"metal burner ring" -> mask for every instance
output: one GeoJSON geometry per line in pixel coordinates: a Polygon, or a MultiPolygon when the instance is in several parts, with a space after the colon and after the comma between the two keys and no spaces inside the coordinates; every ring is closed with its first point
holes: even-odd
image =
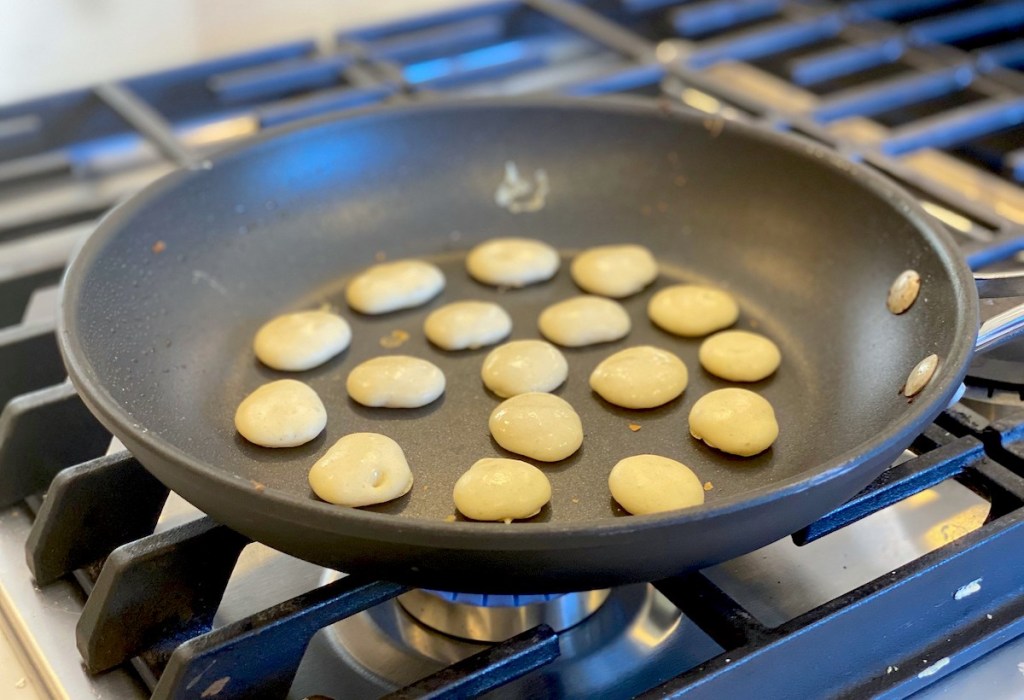
{"type": "Polygon", "coordinates": [[[481,642],[499,642],[543,623],[558,631],[570,628],[593,614],[607,599],[610,590],[606,589],[551,596],[521,596],[522,600],[530,600],[527,604],[516,605],[517,596],[495,596],[481,599],[482,605],[462,601],[459,595],[453,600],[445,593],[416,589],[398,597],[398,602],[411,616],[426,626],[454,637],[481,642]]]}

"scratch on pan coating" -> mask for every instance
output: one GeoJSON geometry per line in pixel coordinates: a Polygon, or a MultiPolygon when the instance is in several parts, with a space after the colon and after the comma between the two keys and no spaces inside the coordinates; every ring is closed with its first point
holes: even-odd
{"type": "Polygon", "coordinates": [[[512,213],[527,213],[539,211],[545,206],[547,196],[549,192],[549,183],[546,171],[542,169],[537,169],[534,174],[534,182],[520,176],[516,164],[512,161],[506,161],[504,179],[499,185],[495,193],[495,201],[498,205],[512,213]]]}
{"type": "Polygon", "coordinates": [[[1024,675],[1024,662],[1022,662],[1017,664],[1017,668],[1019,672],[1023,675],[1024,675]]]}
{"type": "Polygon", "coordinates": [[[954,594],[954,599],[958,601],[980,591],[983,578],[980,577],[958,588],[954,594]]]}
{"type": "Polygon", "coordinates": [[[186,690],[191,690],[202,678],[217,662],[216,659],[214,659],[197,675],[186,685],[186,690]]]}
{"type": "Polygon", "coordinates": [[[192,284],[198,284],[201,280],[206,282],[213,290],[224,296],[228,296],[228,291],[218,280],[203,270],[196,269],[192,271],[192,284]]]}
{"type": "Polygon", "coordinates": [[[935,674],[950,663],[949,657],[945,657],[940,659],[930,666],[917,674],[918,678],[925,678],[935,674]]]}
{"type": "Polygon", "coordinates": [[[205,698],[214,697],[220,694],[231,680],[230,676],[226,676],[216,680],[207,687],[202,693],[200,697],[205,698]]]}

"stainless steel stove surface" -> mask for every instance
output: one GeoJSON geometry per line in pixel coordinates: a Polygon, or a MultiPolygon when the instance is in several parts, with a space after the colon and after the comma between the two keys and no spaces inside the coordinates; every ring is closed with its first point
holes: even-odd
{"type": "MultiPolygon", "coordinates": [[[[849,503],[790,538],[710,569],[605,592],[523,599],[454,597],[326,571],[252,542],[213,522],[161,486],[95,422],[64,378],[53,329],[57,282],[67,258],[105,210],[171,168],[267,128],[364,104],[490,94],[640,94],[740,120],[757,121],[818,140],[901,181],[951,230],[993,293],[1010,287],[1002,272],[1024,268],[1024,2],[865,0],[850,3],[717,0],[602,0],[587,3],[531,0],[489,3],[340,34],[330,47],[303,40],[0,109],[0,406],[0,604],[0,623],[21,652],[31,683],[43,697],[160,698],[454,696],[489,693],[502,697],[852,697],[1024,697],[1024,517],[1024,342],[1014,341],[972,366],[964,400],[946,411],[882,477],[849,503]]],[[[1021,298],[983,300],[983,316],[1020,313],[1021,298]]]]}

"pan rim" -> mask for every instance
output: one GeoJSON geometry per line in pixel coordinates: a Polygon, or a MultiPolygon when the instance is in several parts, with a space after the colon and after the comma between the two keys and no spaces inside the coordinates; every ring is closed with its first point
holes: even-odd
{"type": "MultiPolygon", "coordinates": [[[[860,164],[848,162],[827,147],[803,137],[736,121],[724,121],[727,129],[803,156],[814,158],[899,209],[938,256],[951,278],[954,295],[967,303],[958,305],[947,357],[942,360],[937,374],[899,421],[850,450],[798,474],[707,505],[663,513],[571,522],[520,523],[516,528],[499,523],[432,520],[344,508],[272,489],[256,491],[247,479],[196,458],[150,431],[137,436],[129,412],[102,386],[78,339],[75,313],[83,283],[100,253],[121,229],[120,224],[155,197],[204,171],[176,170],[160,178],[106,214],[69,263],[63,278],[57,318],[58,344],[71,381],[85,403],[109,429],[126,443],[134,442],[198,479],[246,500],[253,514],[340,535],[393,542],[441,544],[454,549],[479,547],[480,537],[489,537],[488,547],[505,551],[544,548],[552,535],[571,536],[577,546],[597,546],[609,537],[720,518],[792,496],[845,475],[870,461],[872,457],[904,446],[948,405],[966,374],[978,328],[978,297],[973,278],[951,234],[926,214],[915,198],[896,183],[860,164]]],[[[615,96],[599,98],[547,97],[455,98],[399,105],[377,105],[337,115],[321,116],[265,132],[210,156],[213,167],[297,131],[325,129],[344,123],[355,129],[365,119],[400,118],[404,115],[435,111],[506,108],[559,110],[570,109],[660,117],[698,123],[720,118],[647,98],[615,96]]],[[[146,466],[162,479],[161,470],[146,466]]]]}

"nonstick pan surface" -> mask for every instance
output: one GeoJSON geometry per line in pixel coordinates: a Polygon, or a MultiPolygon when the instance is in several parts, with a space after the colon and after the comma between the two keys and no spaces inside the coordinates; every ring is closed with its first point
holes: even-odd
{"type": "Polygon", "coordinates": [[[509,592],[574,590],[661,577],[751,551],[810,522],[867,485],[950,400],[965,371],[977,329],[977,296],[968,271],[949,238],[894,185],[814,145],[752,127],[656,108],[649,102],[542,100],[439,104],[383,110],[287,131],[214,158],[210,169],[173,173],[110,214],[73,262],[66,277],[60,334],[69,372],[87,404],[157,477],[214,518],[282,551],[334,568],[450,590],[509,592]],[[508,525],[451,520],[453,483],[477,458],[507,454],[489,438],[486,418],[499,401],[480,384],[479,368],[487,349],[449,354],[427,344],[421,329],[426,314],[444,303],[467,298],[495,300],[514,318],[513,338],[537,338],[536,317],[543,307],[577,293],[567,271],[573,253],[590,245],[640,242],[656,253],[662,273],[652,288],[623,301],[635,324],[627,340],[565,352],[571,369],[567,384],[555,392],[573,404],[585,424],[585,445],[565,462],[543,467],[553,485],[553,500],[536,518],[508,525]],[[730,384],[704,373],[697,360],[699,341],[670,336],[648,322],[644,308],[653,291],[681,280],[719,285],[734,294],[743,309],[737,327],[765,333],[781,347],[784,363],[774,377],[748,386],[774,404],[782,433],[772,449],[751,459],[730,458],[689,437],[686,416],[697,397],[730,384]],[[305,481],[309,467],[336,439],[357,430],[385,433],[402,444],[416,477],[412,493],[387,505],[355,510],[318,502],[305,481]],[[254,447],[235,434],[232,418],[238,402],[260,384],[289,375],[315,387],[329,411],[327,431],[307,446],[279,451],[254,447]],[[353,325],[352,348],[318,369],[295,375],[272,371],[256,362],[250,346],[255,329],[275,314],[325,304],[336,307],[353,325]],[[690,384],[681,398],[653,411],[627,411],[607,404],[591,392],[586,378],[599,361],[619,348],[654,344],[679,354],[690,368],[690,384]],[[658,453],[687,463],[710,487],[704,507],[653,516],[629,517],[609,498],[607,473],[620,458],[639,453],[658,453]],[[449,385],[442,400],[417,410],[367,409],[348,400],[343,384],[350,368],[369,357],[398,353],[425,357],[445,370],[449,385]],[[445,293],[424,307],[377,317],[361,316],[344,306],[346,280],[375,259],[430,258],[448,275],[445,293]],[[464,271],[463,255],[475,243],[495,236],[527,236],[549,241],[563,252],[563,268],[553,281],[519,290],[497,290],[473,282],[464,271]],[[511,213],[494,200],[509,161],[528,179],[544,169],[550,190],[540,211],[511,213]],[[924,280],[921,296],[908,313],[894,317],[884,306],[888,287],[900,271],[915,268],[924,280]],[[942,358],[933,382],[911,403],[899,392],[912,366],[931,352],[942,358]],[[398,349],[380,344],[395,330],[410,336],[398,349]]]}

